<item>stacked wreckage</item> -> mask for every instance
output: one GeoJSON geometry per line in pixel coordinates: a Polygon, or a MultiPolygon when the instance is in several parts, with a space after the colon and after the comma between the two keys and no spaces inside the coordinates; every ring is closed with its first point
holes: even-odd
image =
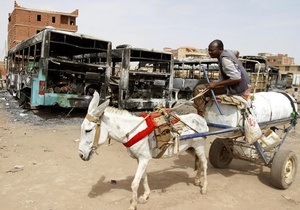
{"type": "Polygon", "coordinates": [[[34,36],[20,43],[9,51],[6,60],[6,70],[7,74],[6,83],[7,90],[19,100],[19,105],[28,108],[44,106],[76,107],[87,108],[93,93],[96,90],[101,93],[101,98],[104,99],[110,96],[112,105],[122,108],[131,109],[152,109],[161,104],[167,106],[172,101],[171,96],[173,84],[173,55],[169,53],[137,48],[133,48],[127,45],[120,46],[112,50],[112,42],[86,35],[57,30],[52,28],[47,28],[34,36]]]}
{"type": "MultiPolygon", "coordinates": [[[[45,28],[41,32],[17,45],[9,51],[6,59],[6,89],[19,100],[19,105],[28,108],[44,106],[76,107],[87,108],[93,93],[96,89],[100,94],[102,99],[111,97],[111,105],[120,108],[132,110],[152,110],[162,104],[168,108],[177,101],[184,101],[192,98],[193,90],[196,85],[207,82],[202,70],[206,69],[210,80],[217,79],[218,75],[217,59],[197,59],[185,61],[174,60],[172,53],[131,47],[130,45],[121,45],[112,50],[112,42],[86,35],[58,30],[51,28],[45,28]]],[[[271,74],[266,65],[266,60],[262,57],[247,57],[241,58],[253,81],[252,85],[258,91],[267,91],[277,74],[271,74]]]]}

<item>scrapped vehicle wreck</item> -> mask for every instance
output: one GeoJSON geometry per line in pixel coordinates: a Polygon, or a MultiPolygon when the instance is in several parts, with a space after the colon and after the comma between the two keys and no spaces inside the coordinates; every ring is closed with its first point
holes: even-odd
{"type": "Polygon", "coordinates": [[[175,96],[174,96],[176,100],[184,100],[189,99],[193,97],[193,90],[197,85],[201,83],[201,66],[199,62],[197,61],[174,61],[174,75],[173,86],[174,90],[178,91],[174,91],[175,96]]]}
{"type": "Polygon", "coordinates": [[[173,86],[173,77],[172,73],[173,69],[173,56],[171,53],[138,48],[133,48],[128,45],[122,45],[112,50],[112,69],[110,81],[111,95],[111,104],[121,109],[136,110],[152,110],[159,106],[169,107],[172,102],[172,99],[171,95],[173,86]]]}
{"type": "Polygon", "coordinates": [[[280,72],[282,73],[278,74],[278,79],[276,81],[274,86],[279,89],[283,89],[292,88],[294,77],[294,73],[290,72],[284,73],[286,72],[280,72]]]}
{"type": "Polygon", "coordinates": [[[268,66],[266,57],[261,56],[242,56],[238,59],[241,61],[247,72],[250,76],[251,80],[251,86],[252,92],[267,92],[271,86],[272,84],[277,83],[276,81],[278,80],[279,70],[277,70],[268,66]]]}
{"type": "MultiPolygon", "coordinates": [[[[210,81],[218,80],[219,69],[218,64],[218,60],[211,58],[204,58],[200,59],[196,59],[185,61],[174,60],[174,73],[173,86],[174,90],[177,90],[175,97],[178,100],[190,100],[193,96],[193,91],[196,86],[200,84],[206,84],[210,81]],[[203,70],[206,70],[206,77],[203,70]]],[[[275,69],[268,66],[266,58],[262,56],[242,56],[238,58],[242,63],[245,68],[251,79],[251,84],[252,92],[267,92],[273,83],[275,83],[278,79],[278,70],[275,69]]]]}
{"type": "Polygon", "coordinates": [[[111,63],[110,50],[111,52],[111,42],[81,34],[57,30],[53,28],[46,28],[34,36],[18,44],[8,52],[6,65],[7,79],[6,89],[19,100],[19,105],[25,108],[44,106],[77,107],[83,108],[87,107],[92,97],[94,90],[99,90],[104,98],[107,87],[106,71],[109,71],[111,63]]]}
{"type": "Polygon", "coordinates": [[[206,70],[209,81],[218,80],[218,63],[217,59],[212,59],[206,58],[208,59],[198,59],[186,61],[182,61],[176,60],[174,62],[174,68],[173,91],[176,96],[172,96],[177,100],[187,100],[193,98],[193,91],[196,86],[200,84],[206,84],[207,80],[203,72],[203,68],[206,70]]]}

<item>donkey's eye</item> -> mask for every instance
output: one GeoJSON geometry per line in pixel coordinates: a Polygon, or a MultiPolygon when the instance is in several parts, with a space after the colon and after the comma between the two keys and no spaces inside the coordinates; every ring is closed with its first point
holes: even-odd
{"type": "Polygon", "coordinates": [[[85,130],[85,133],[88,133],[92,131],[92,129],[89,129],[85,130]]]}

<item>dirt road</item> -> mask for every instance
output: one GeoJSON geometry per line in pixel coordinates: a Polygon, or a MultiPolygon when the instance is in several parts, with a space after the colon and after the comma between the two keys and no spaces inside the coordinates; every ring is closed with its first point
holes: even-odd
{"type": "MultiPolygon", "coordinates": [[[[13,106],[2,93],[0,107],[0,209],[11,210],[29,209],[48,210],[63,210],[92,209],[111,210],[128,209],[131,196],[131,183],[137,165],[135,161],[128,156],[123,145],[114,142],[110,145],[106,145],[98,149],[99,155],[95,155],[89,162],[83,162],[78,155],[78,141],[80,133],[80,125],[85,113],[74,114],[65,119],[59,110],[46,115],[40,115],[35,112],[24,112],[13,106]]],[[[291,149],[298,155],[298,172],[295,182],[286,190],[278,190],[269,183],[270,168],[255,165],[239,160],[233,160],[228,169],[216,169],[210,163],[208,170],[208,195],[201,195],[199,188],[193,185],[193,178],[195,174],[193,167],[193,160],[188,154],[184,154],[179,157],[151,161],[148,170],[148,178],[151,189],[150,200],[145,204],[139,205],[137,209],[144,210],[163,209],[178,210],[187,209],[191,210],[202,209],[300,209],[300,135],[299,124],[295,130],[291,131],[282,149],[291,149]]],[[[207,142],[207,157],[210,144],[215,137],[208,137],[207,142]]]]}

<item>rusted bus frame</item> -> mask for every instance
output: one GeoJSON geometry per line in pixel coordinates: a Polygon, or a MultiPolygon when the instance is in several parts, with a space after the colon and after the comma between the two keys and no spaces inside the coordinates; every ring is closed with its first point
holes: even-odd
{"type": "MultiPolygon", "coordinates": [[[[118,101],[117,103],[119,108],[132,109],[152,109],[156,107],[160,104],[168,105],[171,99],[171,93],[173,86],[173,55],[167,52],[157,51],[139,48],[125,47],[123,48],[117,48],[112,50],[112,65],[113,63],[112,72],[112,77],[116,77],[118,81],[118,89],[115,94],[117,94],[118,101]],[[155,77],[165,81],[167,86],[167,98],[162,97],[160,98],[146,98],[140,97],[131,98],[130,95],[132,95],[134,91],[129,91],[129,86],[132,81],[136,80],[136,83],[139,83],[139,77],[143,78],[149,82],[151,80],[155,81],[155,77]],[[130,64],[134,62],[138,62],[140,68],[142,64],[150,63],[152,65],[151,72],[146,72],[134,70],[130,69],[130,64]],[[118,64],[119,70],[120,75],[116,76],[116,70],[118,64]]],[[[133,94],[138,95],[138,92],[133,94]]]]}
{"type": "Polygon", "coordinates": [[[251,91],[254,92],[260,92],[264,91],[264,92],[268,91],[269,87],[270,87],[271,81],[270,79],[273,79],[270,74],[267,62],[267,59],[263,56],[241,56],[239,59],[242,63],[244,67],[249,75],[251,80],[251,91]]]}
{"type": "Polygon", "coordinates": [[[215,59],[201,58],[203,59],[195,59],[186,61],[176,60],[174,62],[174,81],[173,79],[174,90],[177,90],[177,93],[175,94],[175,98],[182,101],[191,99],[193,96],[193,92],[195,87],[200,84],[206,84],[207,82],[203,69],[205,67],[207,71],[206,71],[208,76],[210,80],[215,80],[218,76],[218,61],[219,60],[215,59]],[[184,76],[176,74],[178,72],[185,72],[183,71],[187,71],[186,76],[184,76]]]}
{"type": "MultiPolygon", "coordinates": [[[[27,70],[22,77],[31,77],[31,81],[27,87],[27,98],[30,98],[30,106],[47,106],[58,105],[64,107],[87,107],[92,96],[69,93],[60,93],[50,92],[41,94],[41,84],[44,84],[43,91],[47,88],[47,81],[49,78],[49,74],[53,75],[65,73],[84,75],[90,72],[100,73],[101,70],[104,78],[97,83],[103,83],[103,89],[98,91],[103,92],[102,97],[105,97],[106,91],[108,84],[108,75],[110,71],[111,59],[111,42],[86,35],[71,32],[61,31],[53,29],[46,29],[41,32],[17,45],[8,52],[7,63],[7,67],[8,78],[12,73],[11,77],[20,77],[20,71],[26,69],[27,70]],[[34,71],[28,72],[30,60],[33,63],[34,71]],[[12,66],[16,64],[13,60],[19,59],[19,63],[18,68],[13,69],[12,66]],[[59,54],[58,57],[55,53],[59,54]],[[49,66],[51,63],[52,67],[49,66]]],[[[20,86],[12,90],[17,92],[17,96],[21,99],[21,92],[25,88],[20,86]]]]}

